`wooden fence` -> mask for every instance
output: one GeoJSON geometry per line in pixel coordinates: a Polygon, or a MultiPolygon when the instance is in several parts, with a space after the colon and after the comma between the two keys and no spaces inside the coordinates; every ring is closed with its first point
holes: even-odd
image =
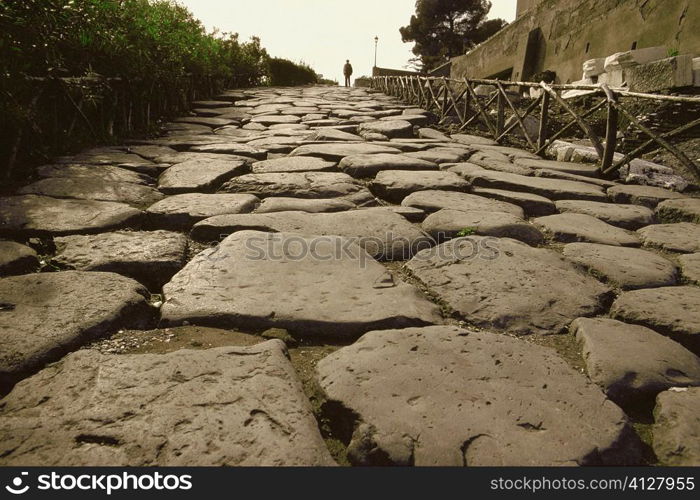
{"type": "Polygon", "coordinates": [[[670,131],[659,134],[646,127],[626,106],[625,100],[638,99],[673,102],[700,106],[700,97],[688,97],[638,93],[610,88],[606,85],[561,85],[541,83],[475,79],[456,80],[442,77],[388,76],[372,78],[372,88],[437,114],[443,123],[450,116],[458,121],[460,130],[464,130],[478,122],[487,129],[490,136],[499,143],[508,135],[519,129],[531,151],[542,156],[551,143],[573,129],[579,128],[598,152],[600,173],[609,175],[639,156],[655,144],[669,151],[692,172],[700,178],[700,167],[670,141],[674,138],[700,126],[700,116],[685,123],[670,131]],[[623,117],[633,126],[640,130],[648,139],[616,160],[619,117],[623,117]],[[600,100],[583,112],[578,111],[560,94],[566,91],[584,91],[585,95],[594,100],[600,100]],[[570,116],[570,121],[551,134],[549,125],[550,117],[555,106],[570,116]],[[606,111],[606,124],[604,137],[599,136],[586,119],[600,110],[606,111]],[[535,89],[537,97],[527,99],[525,109],[520,111],[508,89],[515,89],[519,98],[525,90],[530,95],[530,89],[535,89]],[[534,113],[538,113],[538,134],[533,134],[525,125],[525,118],[534,113]],[[488,96],[478,95],[474,88],[480,85],[492,86],[493,90],[488,96]]]}

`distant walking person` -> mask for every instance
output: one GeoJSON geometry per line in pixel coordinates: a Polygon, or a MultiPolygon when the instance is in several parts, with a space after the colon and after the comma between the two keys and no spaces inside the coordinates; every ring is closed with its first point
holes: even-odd
{"type": "Polygon", "coordinates": [[[344,66],[343,71],[345,78],[345,86],[348,87],[350,86],[350,77],[351,77],[353,73],[353,69],[351,65],[349,60],[346,60],[346,64],[344,66]]]}

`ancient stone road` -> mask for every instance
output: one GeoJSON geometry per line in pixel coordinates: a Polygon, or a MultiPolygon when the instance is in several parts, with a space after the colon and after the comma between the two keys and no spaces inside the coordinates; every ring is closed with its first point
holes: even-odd
{"type": "Polygon", "coordinates": [[[213,101],[197,102],[193,114],[168,123],[162,138],[85,151],[38,169],[36,179],[0,202],[0,382],[6,395],[0,405],[0,465],[330,465],[335,463],[439,465],[700,464],[700,361],[700,199],[658,188],[618,184],[597,178],[593,165],[548,161],[470,134],[447,135],[430,127],[430,114],[369,90],[319,87],[229,91],[213,101]],[[196,332],[184,349],[169,353],[143,347],[149,339],[184,331],[196,332]],[[141,350],[105,349],[100,338],[118,344],[126,331],[141,350]]]}

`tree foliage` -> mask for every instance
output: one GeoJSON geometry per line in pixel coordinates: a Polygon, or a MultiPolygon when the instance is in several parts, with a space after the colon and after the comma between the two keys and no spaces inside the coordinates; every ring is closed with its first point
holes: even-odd
{"type": "Polygon", "coordinates": [[[314,70],[304,63],[295,63],[286,59],[278,58],[271,58],[269,64],[270,84],[277,86],[290,86],[317,83],[318,77],[314,70]]]}
{"type": "Polygon", "coordinates": [[[424,71],[428,71],[461,54],[475,45],[484,41],[508,24],[502,19],[485,20],[492,3],[487,0],[416,0],[416,14],[411,17],[410,24],[399,29],[404,42],[415,42],[413,53],[417,56],[416,60],[424,71]]]}

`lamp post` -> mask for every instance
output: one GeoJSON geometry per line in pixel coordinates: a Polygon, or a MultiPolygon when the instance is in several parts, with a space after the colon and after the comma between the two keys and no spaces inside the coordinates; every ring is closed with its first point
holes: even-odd
{"type": "Polygon", "coordinates": [[[374,66],[376,69],[377,65],[377,51],[379,38],[376,35],[374,40],[375,42],[375,57],[374,66]]]}

